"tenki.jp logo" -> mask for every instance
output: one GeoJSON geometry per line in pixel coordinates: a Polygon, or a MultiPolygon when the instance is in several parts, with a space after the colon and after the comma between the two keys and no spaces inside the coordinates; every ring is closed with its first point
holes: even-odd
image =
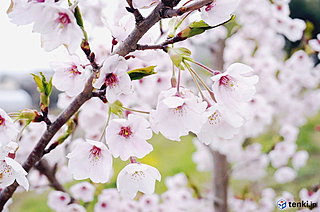
{"type": "Polygon", "coordinates": [[[288,202],[286,200],[282,199],[281,199],[277,201],[277,207],[281,210],[283,210],[287,208],[309,208],[311,209],[316,208],[318,207],[318,203],[315,203],[311,201],[305,201],[303,200],[299,202],[292,201],[288,202]]]}
{"type": "Polygon", "coordinates": [[[287,206],[287,202],[285,200],[281,199],[277,202],[277,207],[282,210],[286,208],[287,206]]]}

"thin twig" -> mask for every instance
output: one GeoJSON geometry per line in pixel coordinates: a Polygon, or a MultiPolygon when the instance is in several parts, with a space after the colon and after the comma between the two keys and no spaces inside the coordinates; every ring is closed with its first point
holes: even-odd
{"type": "MultiPolygon", "coordinates": [[[[148,30],[163,18],[171,18],[175,16],[179,16],[184,14],[184,13],[192,11],[197,10],[214,1],[212,0],[202,0],[190,5],[191,6],[182,7],[178,9],[172,9],[167,6],[161,2],[156,7],[151,13],[151,14],[138,24],[137,24],[135,28],[125,40],[121,44],[115,51],[114,54],[119,54],[120,56],[124,56],[136,50],[143,50],[141,49],[137,49],[138,45],[137,43],[148,30]]],[[[170,42],[178,42],[183,40],[178,39],[175,37],[172,39],[168,39],[171,41],[166,41],[165,44],[166,45],[170,44],[170,42]]],[[[158,47],[158,49],[162,49],[164,47],[158,47]]],[[[186,38],[182,39],[185,40],[186,38]]]]}
{"type": "Polygon", "coordinates": [[[130,7],[126,7],[127,11],[133,14],[135,18],[136,24],[139,24],[142,20],[143,22],[144,18],[141,14],[139,10],[133,7],[133,5],[132,0],[127,0],[127,2],[129,6],[130,7]]]}
{"type": "MultiPolygon", "coordinates": [[[[56,173],[54,167],[53,168],[51,167],[50,166],[47,160],[43,159],[42,160],[38,162],[35,166],[36,169],[42,174],[46,176],[50,184],[49,185],[54,189],[58,191],[62,191],[63,192],[68,193],[63,186],[57,179],[55,175],[56,173]]],[[[70,193],[69,195],[71,198],[70,204],[71,203],[75,202],[75,200],[70,193]]]]}
{"type": "Polygon", "coordinates": [[[188,12],[197,10],[213,2],[213,0],[204,0],[202,1],[198,1],[188,6],[182,6],[181,8],[177,9],[170,9],[165,11],[162,16],[164,18],[170,18],[175,16],[179,16],[183,15],[183,14],[188,12]]]}

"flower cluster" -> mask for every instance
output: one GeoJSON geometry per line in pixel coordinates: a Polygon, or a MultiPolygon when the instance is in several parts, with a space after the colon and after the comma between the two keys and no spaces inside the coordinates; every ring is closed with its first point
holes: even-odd
{"type": "MultiPolygon", "coordinates": [[[[214,190],[201,188],[201,193],[186,175],[180,174],[166,179],[167,191],[161,195],[154,194],[156,182],[161,180],[161,174],[155,167],[139,162],[154,150],[152,139],[154,133],[173,141],[182,141],[184,136],[192,136],[196,151],[191,155],[199,171],[211,171],[214,166],[213,152],[224,155],[230,166],[229,176],[237,180],[260,181],[271,171],[275,182],[281,184],[293,181],[297,176],[299,169],[305,166],[310,154],[306,151],[298,149],[296,142],[300,127],[306,123],[308,117],[316,115],[320,108],[319,84],[320,80],[320,66],[315,66],[310,54],[320,54],[320,36],[307,42],[312,52],[301,49],[286,56],[285,47],[285,38],[293,42],[302,38],[306,25],[304,21],[291,18],[288,1],[248,0],[215,0],[201,8],[171,20],[169,24],[163,23],[160,34],[152,28],[142,35],[139,23],[146,24],[143,17],[157,5],[163,6],[166,1],[154,0],[139,0],[127,1],[107,2],[97,0],[91,3],[85,1],[73,2],[46,0],[13,0],[8,12],[10,20],[17,25],[33,24],[33,32],[40,33],[42,46],[47,51],[52,51],[62,45],[67,49],[61,61],[49,63],[54,72],[52,79],[42,87],[53,86],[60,91],[58,105],[63,112],[57,119],[41,109],[42,113],[25,121],[20,115],[15,123],[6,112],[0,109],[0,188],[5,188],[15,181],[27,190],[32,189],[40,192],[53,182],[43,176],[40,168],[31,170],[26,179],[27,172],[21,165],[35,148],[43,132],[45,137],[53,137],[41,155],[41,161],[54,168],[54,176],[62,184],[75,180],[82,180],[70,188],[70,192],[62,190],[49,192],[48,206],[55,211],[86,211],[89,204],[94,202],[94,211],[213,211],[214,190]],[[259,135],[265,133],[277,135],[266,148],[260,141],[259,135]],[[146,47],[139,43],[158,43],[164,32],[168,34],[168,41],[164,46],[152,45],[146,47]],[[67,120],[54,136],[50,127],[61,120],[60,116],[67,120]],[[121,171],[112,168],[115,159],[127,162],[121,171]],[[80,9],[84,5],[83,17],[90,21],[88,35],[85,30],[80,9]],[[100,185],[114,181],[117,189],[98,189],[100,185]],[[74,105],[79,106],[79,111],[68,115],[74,105]],[[190,38],[211,29],[195,41],[190,38]],[[230,27],[219,26],[229,21],[235,21],[230,27]],[[81,95],[85,92],[86,103],[82,103],[81,95]],[[85,58],[80,57],[79,46],[84,52],[85,58]],[[103,39],[89,35],[103,34],[103,39]],[[124,48],[128,48],[130,53],[120,53],[124,48]],[[185,43],[171,45],[177,40],[185,43]],[[231,17],[234,12],[237,16],[236,21],[231,17]],[[133,51],[144,47],[147,51],[133,51]],[[138,40],[132,45],[127,43],[133,40],[138,40]],[[201,61],[209,61],[208,67],[201,61]],[[108,6],[113,10],[106,13],[108,6]],[[129,33],[139,33],[136,37],[129,33]]],[[[270,188],[256,188],[257,199],[246,194],[239,196],[230,187],[229,203],[232,210],[272,212],[275,205],[270,203],[276,200],[276,192],[270,188]]],[[[312,199],[319,201],[320,189],[312,191],[304,189],[300,192],[301,199],[312,199]]],[[[183,8],[194,2],[185,0],[177,4],[183,8]]],[[[290,199],[292,195],[285,192],[283,199],[290,199]]]]}

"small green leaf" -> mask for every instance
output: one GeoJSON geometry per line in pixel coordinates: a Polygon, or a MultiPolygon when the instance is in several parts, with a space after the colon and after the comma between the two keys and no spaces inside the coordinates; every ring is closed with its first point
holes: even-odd
{"type": "Polygon", "coordinates": [[[109,106],[110,112],[120,117],[121,117],[121,116],[123,112],[123,107],[122,109],[123,104],[118,100],[116,101],[111,104],[109,104],[109,106]]]}
{"type": "Polygon", "coordinates": [[[41,77],[34,74],[30,74],[32,75],[35,82],[38,88],[39,92],[43,92],[44,90],[41,78],[39,78],[41,77]]]}
{"type": "Polygon", "coordinates": [[[201,21],[193,22],[186,28],[179,33],[178,34],[179,37],[184,38],[189,38],[194,36],[197,35],[201,34],[207,30],[212,29],[225,24],[233,20],[235,17],[233,14],[228,21],[222,23],[215,26],[211,26],[207,24],[207,23],[202,20],[201,21]]]}
{"type": "Polygon", "coordinates": [[[40,107],[42,112],[47,111],[48,108],[50,103],[50,96],[52,92],[52,78],[50,78],[49,83],[47,80],[45,76],[42,72],[39,72],[40,76],[38,75],[32,74],[34,80],[37,86],[38,90],[40,94],[40,107]]]}
{"type": "Polygon", "coordinates": [[[207,23],[202,20],[200,21],[191,23],[189,26],[191,28],[211,28],[207,23]]]}
{"type": "Polygon", "coordinates": [[[176,48],[177,50],[180,54],[180,55],[185,56],[190,56],[191,55],[191,51],[189,49],[182,47],[178,48],[176,48]]]}
{"type": "Polygon", "coordinates": [[[176,67],[181,68],[180,65],[183,60],[189,58],[190,54],[191,56],[191,52],[190,50],[186,48],[181,47],[179,48],[170,48],[168,49],[168,53],[173,63],[176,67]]]}
{"type": "Polygon", "coordinates": [[[154,70],[156,66],[150,66],[148,67],[147,67],[136,69],[129,71],[128,70],[129,77],[130,75],[131,80],[138,80],[150,75],[158,73],[154,71],[154,70]]]}

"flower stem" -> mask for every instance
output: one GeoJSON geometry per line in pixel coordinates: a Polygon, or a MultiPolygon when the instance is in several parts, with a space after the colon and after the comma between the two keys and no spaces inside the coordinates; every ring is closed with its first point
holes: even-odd
{"type": "Polygon", "coordinates": [[[194,64],[199,66],[211,74],[215,74],[215,71],[204,65],[198,62],[191,59],[192,60],[187,60],[190,62],[194,64]]]}
{"type": "Polygon", "coordinates": [[[108,118],[105,125],[103,129],[103,131],[100,137],[99,141],[102,142],[102,140],[105,135],[107,126],[108,126],[110,120],[111,114],[111,109],[109,109],[108,114],[108,118]]]}
{"type": "Polygon", "coordinates": [[[138,110],[129,108],[122,106],[123,109],[134,112],[146,114],[150,114],[150,112],[138,110]]]}
{"type": "Polygon", "coordinates": [[[189,71],[190,74],[193,80],[197,87],[197,88],[199,91],[202,98],[203,99],[205,99],[204,95],[202,91],[198,81],[195,77],[195,75],[191,72],[189,71]]]}
{"type": "Polygon", "coordinates": [[[181,71],[179,68],[178,76],[177,89],[177,94],[180,95],[180,88],[179,90],[180,86],[181,76],[181,71]]]}
{"type": "Polygon", "coordinates": [[[209,93],[212,99],[216,102],[217,102],[215,96],[213,92],[206,84],[203,80],[191,67],[187,62],[183,61],[183,63],[189,71],[189,72],[194,74],[194,76],[198,79],[201,84],[209,93]]]}
{"type": "Polygon", "coordinates": [[[17,136],[16,140],[17,142],[21,139],[23,131],[27,128],[26,127],[32,122],[28,121],[26,123],[20,131],[17,136]]]}

